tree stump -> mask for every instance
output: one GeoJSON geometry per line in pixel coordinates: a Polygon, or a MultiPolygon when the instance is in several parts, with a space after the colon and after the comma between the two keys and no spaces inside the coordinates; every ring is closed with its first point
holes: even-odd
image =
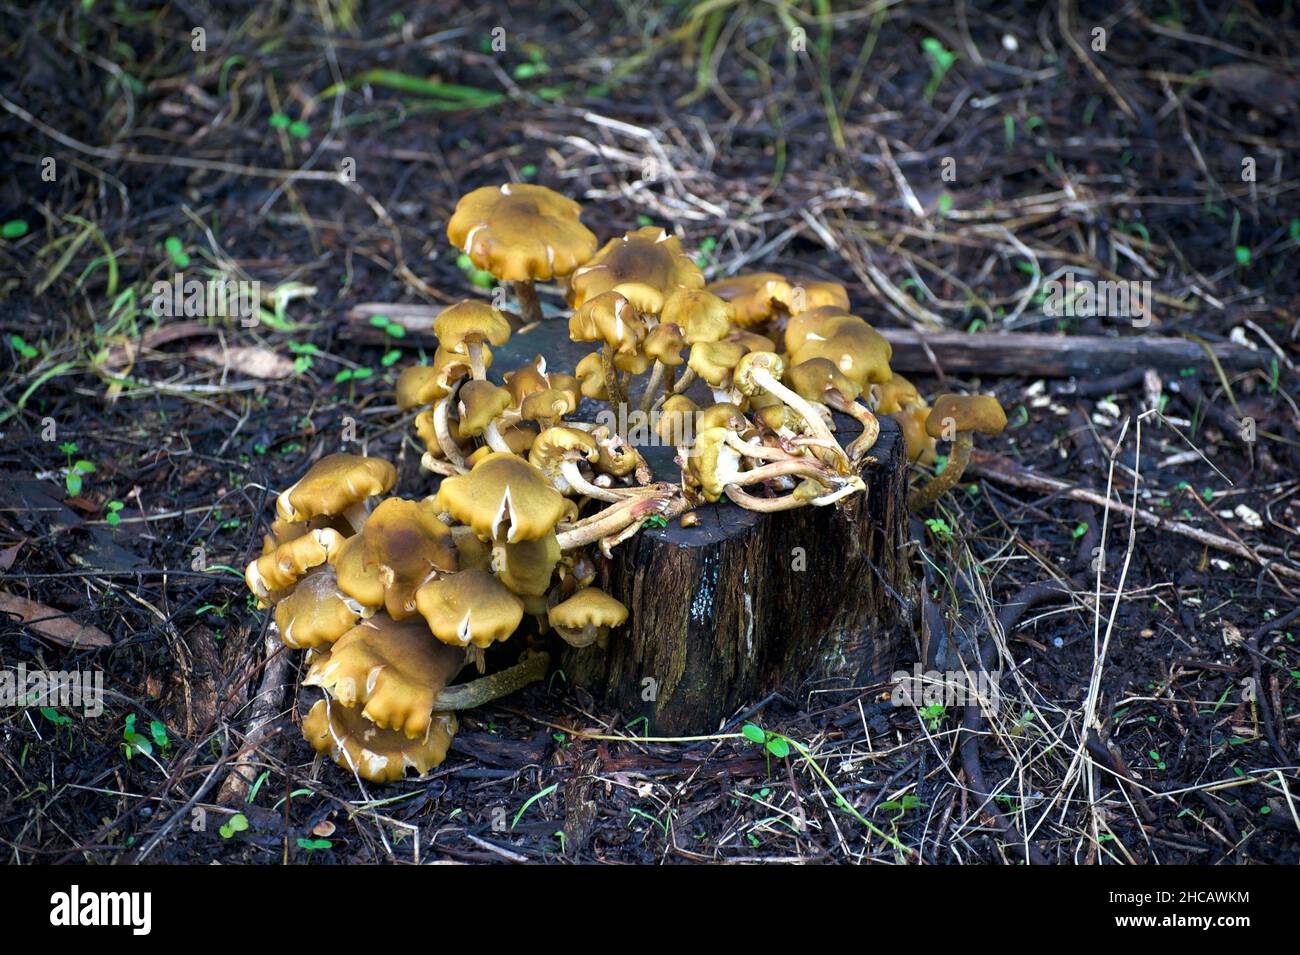
{"type": "MultiPolygon", "coordinates": [[[[910,629],[910,571],[903,552],[907,531],[905,442],[893,419],[882,418],[880,436],[862,473],[867,490],[836,505],[760,515],[728,503],[697,508],[695,526],[648,527],[614,550],[612,560],[602,561],[597,583],[630,608],[628,624],[611,634],[606,648],[565,649],[561,663],[567,678],[630,721],[645,716],[651,734],[692,735],[713,732],[732,715],[778,691],[802,706],[814,691],[844,690],[883,680],[892,672],[896,653],[910,629]]],[[[550,369],[569,372],[591,348],[568,342],[565,322],[551,320],[516,336],[496,353],[493,371],[510,369],[544,353],[550,369]]],[[[672,448],[639,448],[660,479],[678,480],[672,448]]],[[[846,444],[859,428],[851,418],[836,415],[837,434],[846,444]]]]}

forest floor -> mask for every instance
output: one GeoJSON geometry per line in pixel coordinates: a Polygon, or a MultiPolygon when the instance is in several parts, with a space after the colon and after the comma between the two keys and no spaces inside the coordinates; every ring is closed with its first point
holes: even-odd
{"type": "Polygon", "coordinates": [[[1300,451],[1297,447],[1300,29],[1293,6],[1266,16],[1250,3],[901,3],[716,3],[504,5],[333,1],[255,4],[238,16],[200,0],[160,7],[101,2],[0,4],[0,221],[0,657],[6,670],[104,671],[105,712],[11,705],[0,711],[0,840],[6,862],[760,861],[1019,862],[1027,840],[1036,858],[1062,863],[1293,863],[1300,860],[1300,451]],[[877,326],[986,335],[1013,330],[1126,338],[1156,335],[1254,350],[1256,367],[1130,368],[1091,378],[903,369],[923,391],[988,390],[1007,408],[1011,427],[982,449],[1164,519],[1156,526],[1062,492],[1013,486],[984,467],[915,528],[917,638],[898,662],[974,666],[980,644],[1003,677],[1001,706],[974,724],[960,706],[891,707],[886,684],[826,703],[817,694],[769,701],[745,718],[799,745],[781,760],[747,741],[733,723],[705,742],[651,742],[557,678],[465,716],[448,760],[424,778],[364,787],[301,740],[297,688],[260,739],[245,744],[251,705],[267,663],[267,614],[251,604],[238,570],[259,548],[275,494],[339,441],[350,418],[366,451],[400,462],[398,491],[423,494],[430,484],[391,384],[421,349],[346,317],[360,303],[439,305],[484,292],[446,241],[445,224],[458,196],[504,180],[542,183],[579,200],[602,242],[642,223],[676,231],[711,277],[760,268],[833,279],[848,286],[855,312],[877,326]],[[257,280],[274,298],[258,323],[154,314],[152,289],[177,274],[257,280]],[[1138,316],[1049,315],[1044,302],[1068,271],[1082,279],[1148,282],[1154,298],[1138,316]],[[252,788],[231,790],[226,775],[236,757],[255,766],[252,788]],[[219,830],[238,811],[248,828],[219,830]]]}

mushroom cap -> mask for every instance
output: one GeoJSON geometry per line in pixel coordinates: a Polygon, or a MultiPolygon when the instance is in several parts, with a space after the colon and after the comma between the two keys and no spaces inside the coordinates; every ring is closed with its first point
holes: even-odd
{"type": "Polygon", "coordinates": [[[460,199],[448,223],[447,234],[451,243],[468,255],[476,268],[488,271],[502,281],[515,282],[545,280],[566,275],[591,258],[597,247],[597,237],[580,222],[581,205],[543,186],[511,183],[496,187],[483,187],[472,191],[460,199]]]}
{"type": "Polygon", "coordinates": [[[797,315],[809,310],[826,307],[831,307],[847,312],[851,304],[845,286],[833,281],[802,278],[790,280],[791,292],[789,298],[783,302],[792,315],[797,315]]]}
{"type": "Polygon", "coordinates": [[[549,475],[565,460],[596,462],[599,456],[597,441],[593,435],[581,429],[565,426],[554,426],[540,432],[529,451],[529,463],[539,470],[549,475]]]}
{"type": "Polygon", "coordinates": [[[504,384],[511,396],[512,406],[518,408],[528,395],[550,387],[550,379],[547,373],[547,364],[544,355],[538,354],[532,361],[513,370],[505,372],[503,376],[504,384]]]}
{"type": "Polygon", "coordinates": [[[718,388],[726,387],[731,379],[733,370],[746,352],[745,346],[732,342],[719,341],[715,342],[699,342],[692,346],[687,365],[692,369],[706,382],[713,387],[718,388]]]}
{"type": "Polygon", "coordinates": [[[599,426],[590,433],[596,440],[598,455],[594,465],[597,471],[617,477],[623,477],[634,473],[638,467],[644,463],[644,458],[634,447],[621,437],[611,434],[606,426],[599,426]]]}
{"type": "Polygon", "coordinates": [[[812,335],[823,339],[829,336],[829,325],[837,319],[857,318],[846,310],[830,306],[825,306],[807,310],[792,316],[785,324],[783,335],[785,351],[791,353],[796,350],[812,335]]]}
{"type": "Polygon", "coordinates": [[[716,341],[725,337],[735,322],[736,310],[732,304],[705,289],[678,289],[667,298],[660,314],[660,322],[678,325],[687,344],[716,341]]]}
{"type": "Polygon", "coordinates": [[[536,597],[544,595],[549,588],[556,567],[562,555],[557,536],[553,532],[535,540],[503,545],[497,577],[511,592],[522,597],[536,597]]]}
{"type": "Polygon", "coordinates": [[[997,399],[988,395],[965,395],[943,394],[937,397],[925,425],[926,433],[933,438],[943,437],[947,422],[951,421],[957,432],[974,431],[987,435],[997,435],[1005,429],[1007,422],[1005,413],[997,399]]]}
{"type": "Polygon", "coordinates": [[[644,373],[650,366],[652,360],[642,351],[638,350],[631,352],[616,351],[614,358],[615,369],[637,375],[644,373]]]}
{"type": "Polygon", "coordinates": [[[368,608],[379,608],[385,605],[385,584],[377,566],[367,567],[365,561],[365,541],[364,532],[344,541],[329,562],[335,571],[339,590],[347,597],[368,608]]]}
{"type": "Polygon", "coordinates": [[[342,453],[323,456],[298,481],[279,495],[276,504],[277,516],[288,522],[304,521],[321,515],[340,516],[352,506],[374,495],[388,492],[396,482],[396,470],[390,463],[382,459],[342,453]]]}
{"type": "Polygon", "coordinates": [[[653,425],[656,435],[662,440],[675,447],[688,444],[693,438],[698,407],[694,400],[683,394],[673,394],[668,397],[659,408],[654,420],[653,425]]]}
{"type": "Polygon", "coordinates": [[[523,612],[523,602],[499,580],[486,570],[473,568],[426,583],[416,594],[416,604],[428,627],[443,644],[455,647],[465,647],[471,644],[481,649],[511,636],[521,623],[523,612]]]}
{"type": "Polygon", "coordinates": [[[320,687],[345,706],[363,705],[363,715],[381,728],[396,730],[412,739],[424,737],[431,721],[434,701],[443,687],[460,671],[466,659],[462,650],[433,639],[423,620],[394,621],[382,612],[354,627],[338,639],[328,651],[315,657],[302,684],[320,687]]]}
{"type": "Polygon", "coordinates": [[[790,367],[786,375],[787,384],[804,399],[814,401],[823,401],[827,390],[836,392],[846,401],[851,401],[857,398],[862,390],[860,386],[846,377],[833,362],[825,358],[814,358],[790,367]]]}
{"type": "Polygon", "coordinates": [[[911,406],[925,406],[926,403],[914,385],[902,375],[895,373],[888,381],[875,385],[876,411],[881,414],[893,414],[911,406]]]}
{"type": "Polygon", "coordinates": [[[364,716],[360,707],[348,707],[328,698],[317,701],[302,722],[304,739],[318,752],[331,758],[336,764],[370,782],[385,783],[401,780],[409,767],[421,775],[443,763],[458,726],[454,712],[435,712],[424,736],[417,740],[408,739],[403,733],[380,728],[364,716]]]}
{"type": "Polygon", "coordinates": [[[864,389],[868,384],[888,381],[892,375],[889,365],[893,350],[888,341],[863,320],[854,316],[838,316],[825,323],[789,353],[792,364],[798,364],[813,358],[826,358],[834,362],[845,376],[864,389]]]}
{"type": "Polygon", "coordinates": [[[609,401],[605,385],[602,357],[599,352],[592,352],[580,360],[575,369],[576,374],[580,382],[582,396],[602,401],[609,401]]]}
{"type": "Polygon", "coordinates": [[[517,421],[503,428],[499,428],[500,435],[512,452],[518,455],[526,455],[534,442],[538,433],[535,427],[522,421],[517,421]]]}
{"type": "Polygon", "coordinates": [[[791,293],[791,285],[785,277],[772,272],[759,272],[732,276],[709,283],[707,290],[731,304],[735,310],[734,324],[743,327],[757,325],[772,317],[775,311],[775,303],[788,301],[791,293]]]}
{"type": "Polygon", "coordinates": [[[437,516],[438,511],[432,502],[388,498],[382,502],[369,517],[361,535],[363,542],[363,566],[376,572],[384,587],[384,606],[395,621],[415,616],[415,591],[434,575],[453,573],[459,568],[457,552],[449,529],[437,516]]]}
{"type": "Polygon", "coordinates": [[[750,426],[744,411],[738,405],[728,402],[718,402],[700,411],[697,416],[697,424],[699,429],[722,428],[741,434],[748,430],[750,426]]]}
{"type": "Polygon", "coordinates": [[[589,341],[601,341],[624,352],[635,353],[646,333],[646,326],[629,300],[617,291],[609,291],[587,298],[569,319],[569,336],[574,342],[589,341]]]}
{"type": "Polygon", "coordinates": [[[434,499],[438,508],[449,513],[458,521],[469,525],[484,539],[510,542],[535,539],[551,531],[567,511],[565,498],[550,485],[538,470],[519,457],[505,452],[495,452],[485,456],[466,474],[444,478],[434,499]]]}
{"type": "Polygon", "coordinates": [[[739,452],[725,443],[730,430],[724,427],[704,428],[698,433],[686,459],[688,473],[699,487],[706,500],[711,503],[718,501],[724,494],[726,485],[733,482],[741,473],[739,452]]]}
{"type": "Polygon", "coordinates": [[[406,368],[399,374],[396,385],[396,401],[400,410],[405,411],[430,403],[445,395],[447,391],[440,381],[440,372],[437,367],[430,365],[417,365],[406,368]]]}
{"type": "Polygon", "coordinates": [[[319,649],[328,647],[354,626],[369,611],[361,603],[340,592],[334,569],[327,564],[315,569],[301,580],[290,594],[276,604],[274,615],[278,630],[285,645],[293,649],[319,649]]]}
{"type": "Polygon", "coordinates": [[[657,227],[649,226],[626,234],[607,243],[588,263],[574,271],[570,281],[570,303],[577,308],[595,296],[625,286],[625,294],[634,300],[638,310],[646,313],[659,314],[666,298],[679,288],[702,288],[705,284],[702,272],[683,250],[679,240],[657,227]]]}
{"type": "Polygon", "coordinates": [[[598,588],[589,586],[578,591],[566,600],[550,608],[547,613],[548,622],[560,632],[571,645],[582,646],[595,641],[599,633],[622,625],[628,618],[627,606],[598,588]]]}
{"type": "Polygon", "coordinates": [[[779,382],[785,371],[785,363],[776,353],[768,351],[747,352],[740,360],[735,367],[733,378],[734,385],[742,394],[753,395],[763,393],[767,389],[755,380],[754,372],[760,370],[765,371],[779,382]]]}
{"type": "Polygon", "coordinates": [[[467,354],[466,342],[488,342],[495,347],[505,344],[511,336],[511,326],[504,314],[486,303],[474,300],[466,300],[443,309],[434,321],[434,332],[442,348],[460,355],[467,354]]]}
{"type": "Polygon", "coordinates": [[[758,351],[772,352],[776,351],[775,342],[769,337],[741,329],[734,329],[727,335],[725,340],[741,345],[751,352],[758,351]]]}
{"type": "Polygon", "coordinates": [[[575,410],[578,401],[569,391],[552,388],[546,388],[528,395],[521,404],[521,417],[527,420],[543,422],[557,420],[575,410]]]}
{"type": "Polygon", "coordinates": [[[511,397],[509,391],[486,380],[473,380],[462,385],[458,393],[459,411],[459,430],[461,435],[466,437],[479,435],[511,405],[511,397]]]}
{"type": "Polygon", "coordinates": [[[682,364],[684,360],[681,353],[686,344],[681,329],[675,324],[661,322],[650,331],[644,340],[643,349],[648,357],[659,361],[664,365],[676,367],[682,364]]]}
{"type": "Polygon", "coordinates": [[[261,600],[269,599],[273,592],[284,590],[294,585],[311,569],[327,562],[338,550],[346,538],[331,528],[319,528],[281,544],[272,551],[250,562],[246,567],[245,580],[251,592],[261,600]]]}

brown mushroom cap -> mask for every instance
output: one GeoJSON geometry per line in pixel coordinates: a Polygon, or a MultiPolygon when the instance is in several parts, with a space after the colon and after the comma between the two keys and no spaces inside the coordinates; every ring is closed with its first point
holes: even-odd
{"type": "Polygon", "coordinates": [[[575,371],[580,382],[581,394],[586,397],[602,401],[609,401],[605,385],[602,358],[600,352],[592,352],[580,360],[577,365],[575,371]]]}
{"type": "Polygon", "coordinates": [[[569,319],[569,336],[574,342],[593,341],[604,342],[622,353],[635,354],[646,334],[646,324],[641,320],[632,304],[620,292],[610,291],[587,298],[569,319]]]}
{"type": "Polygon", "coordinates": [[[382,612],[354,627],[337,640],[329,650],[315,658],[302,685],[320,687],[345,706],[363,705],[362,714],[378,726],[402,732],[411,739],[424,737],[432,718],[434,700],[443,687],[459,672],[465,661],[464,651],[433,639],[423,620],[394,621],[382,612]]]}
{"type": "Polygon", "coordinates": [[[627,620],[628,610],[621,602],[595,587],[586,587],[564,601],[550,608],[547,615],[549,622],[571,646],[582,647],[597,641],[611,629],[620,626],[627,620]]]}
{"type": "Polygon", "coordinates": [[[543,186],[524,184],[506,184],[499,187],[482,187],[462,197],[448,223],[447,234],[451,243],[468,255],[476,268],[488,271],[500,280],[509,282],[542,281],[572,273],[577,267],[591,258],[596,249],[598,239],[580,221],[581,208],[578,203],[543,186]]]}
{"type": "Polygon", "coordinates": [[[914,385],[902,375],[895,373],[888,381],[875,385],[873,390],[877,399],[876,411],[881,414],[893,414],[910,406],[925,405],[926,403],[914,385]]]}
{"type": "Polygon", "coordinates": [[[529,464],[548,477],[561,491],[567,487],[560,472],[561,465],[565,460],[595,462],[599,457],[599,451],[595,437],[583,430],[562,425],[545,429],[540,432],[529,451],[529,464]]]}
{"type": "Polygon", "coordinates": [[[942,438],[950,422],[956,432],[975,431],[987,435],[997,435],[1005,429],[1007,422],[1005,413],[996,398],[986,395],[966,395],[945,394],[938,396],[926,421],[926,433],[933,438],[942,438]]]}
{"type": "Polygon", "coordinates": [[[930,408],[924,404],[906,405],[890,415],[899,424],[905,439],[909,461],[916,463],[933,464],[937,459],[935,440],[926,433],[926,421],[930,413],[930,408]]]}
{"type": "Polygon", "coordinates": [[[385,603],[385,585],[378,567],[367,567],[365,563],[365,541],[364,532],[344,541],[330,560],[336,574],[339,590],[346,596],[369,608],[382,608],[385,603]]]}
{"type": "Polygon", "coordinates": [[[759,324],[774,316],[777,302],[783,303],[789,300],[791,289],[790,283],[781,275],[769,272],[735,275],[708,284],[707,290],[731,304],[735,310],[734,324],[744,328],[759,324]]]}
{"type": "Polygon", "coordinates": [[[487,342],[494,346],[503,345],[510,339],[511,327],[504,314],[486,303],[473,300],[466,300],[448,307],[441,312],[434,321],[434,332],[442,348],[463,356],[468,342],[487,342]]]}
{"type": "Polygon", "coordinates": [[[575,410],[577,402],[573,394],[566,390],[546,388],[528,395],[523,401],[520,410],[521,417],[527,420],[545,423],[557,420],[575,410]]]}
{"type": "Polygon", "coordinates": [[[419,502],[390,497],[381,503],[369,517],[361,535],[363,542],[363,566],[376,572],[384,587],[384,606],[394,621],[415,616],[415,591],[434,575],[454,573],[458,568],[457,553],[449,529],[437,516],[438,511],[431,501],[419,502]]]}
{"type": "Polygon", "coordinates": [[[843,374],[833,362],[825,358],[814,358],[790,367],[787,372],[786,379],[790,387],[804,399],[823,402],[826,392],[833,391],[846,401],[855,400],[861,392],[861,387],[843,374]]]}
{"type": "Polygon", "coordinates": [[[865,388],[868,384],[888,381],[892,374],[888,364],[893,351],[888,341],[863,320],[854,316],[837,316],[828,320],[790,352],[791,363],[798,364],[813,358],[825,358],[834,362],[842,373],[860,387],[865,388]]]}
{"type": "Polygon", "coordinates": [[[699,342],[692,346],[688,362],[689,367],[713,388],[724,388],[729,385],[733,371],[737,364],[746,353],[745,347],[740,344],[724,341],[716,342],[699,342]]]}
{"type": "Polygon", "coordinates": [[[695,427],[695,416],[699,409],[695,401],[683,394],[676,394],[668,397],[659,408],[654,424],[655,432],[659,438],[675,447],[688,444],[693,438],[695,427]]]}
{"type": "Polygon", "coordinates": [[[791,317],[786,323],[783,331],[785,351],[791,353],[798,349],[810,335],[823,339],[829,336],[827,326],[836,319],[849,318],[857,318],[845,310],[829,306],[825,306],[807,310],[791,317]]]}
{"type": "Polygon", "coordinates": [[[265,601],[276,591],[284,590],[294,585],[311,569],[325,563],[338,551],[345,539],[331,527],[313,530],[278,546],[273,551],[250,562],[246,567],[245,580],[250,591],[261,600],[265,601]]]}
{"type": "Polygon", "coordinates": [[[689,454],[686,458],[687,472],[701,491],[706,500],[711,503],[717,502],[723,495],[727,484],[734,483],[741,472],[741,461],[739,453],[725,442],[730,429],[722,427],[703,428],[697,433],[689,454]]]}
{"type": "Polygon", "coordinates": [[[485,380],[473,380],[462,385],[458,393],[457,399],[459,403],[459,429],[461,436],[467,437],[481,435],[493,421],[500,416],[511,403],[511,397],[508,390],[485,380]]]}
{"type": "Polygon", "coordinates": [[[698,412],[697,419],[697,425],[699,430],[714,428],[722,428],[742,434],[750,427],[743,409],[734,403],[726,402],[720,402],[709,406],[698,412]]]}
{"type": "Polygon", "coordinates": [[[647,334],[643,344],[643,350],[648,357],[659,361],[666,366],[680,366],[683,362],[682,351],[686,344],[681,329],[675,324],[661,322],[647,334]]]}
{"type": "Polygon", "coordinates": [[[565,498],[555,490],[537,470],[516,455],[495,451],[481,459],[469,473],[443,479],[436,495],[436,506],[452,515],[457,521],[470,525],[481,538],[506,542],[536,539],[551,531],[567,511],[565,498]]]}
{"type": "Polygon", "coordinates": [[[322,515],[337,516],[371,496],[388,492],[396,482],[396,470],[389,462],[376,458],[340,453],[324,456],[314,463],[304,476],[278,496],[276,506],[278,517],[289,522],[304,521],[322,515]]]}
{"type": "Polygon", "coordinates": [[[399,375],[396,385],[396,401],[400,410],[405,411],[433,402],[447,393],[440,383],[439,369],[434,366],[417,365],[405,368],[399,375]]]}
{"type": "Polygon", "coordinates": [[[732,304],[705,289],[679,289],[666,299],[660,315],[660,322],[678,325],[687,344],[722,340],[731,329],[735,321],[736,310],[732,304]]]}
{"type": "Polygon", "coordinates": [[[491,573],[481,569],[470,569],[426,583],[416,594],[416,604],[430,631],[444,644],[456,647],[474,646],[483,649],[496,641],[505,640],[513,634],[522,619],[523,602],[491,573]]]}
{"type": "Polygon", "coordinates": [[[363,715],[360,707],[348,707],[328,698],[316,702],[302,723],[304,738],[316,751],[329,756],[336,764],[370,782],[384,783],[399,781],[410,767],[422,775],[443,762],[458,726],[454,712],[435,712],[424,736],[417,740],[408,739],[403,733],[378,727],[363,715]]]}
{"type": "Polygon", "coordinates": [[[846,290],[841,284],[831,281],[799,278],[790,280],[791,291],[789,297],[783,303],[793,316],[809,310],[826,307],[836,308],[847,312],[851,304],[846,290]]]}
{"type": "Polygon", "coordinates": [[[285,645],[293,649],[320,649],[330,646],[369,612],[361,603],[340,592],[334,568],[324,565],[305,576],[288,596],[276,604],[274,615],[278,630],[285,645]]]}
{"type": "Polygon", "coordinates": [[[593,297],[618,288],[632,300],[636,308],[643,313],[659,314],[666,298],[679,288],[703,288],[703,273],[682,249],[679,240],[656,227],[645,227],[610,241],[585,265],[574,272],[570,281],[570,301],[573,306],[579,307],[593,297]]]}

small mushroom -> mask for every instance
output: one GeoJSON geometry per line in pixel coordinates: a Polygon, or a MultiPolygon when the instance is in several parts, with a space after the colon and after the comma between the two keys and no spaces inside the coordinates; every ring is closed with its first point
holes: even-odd
{"type": "Polygon", "coordinates": [[[569,337],[576,342],[602,342],[601,360],[605,381],[605,392],[615,404],[626,404],[626,396],[615,362],[617,355],[625,358],[638,356],[647,328],[627,298],[614,290],[587,298],[575,311],[569,321],[569,337]]]}
{"type": "Polygon", "coordinates": [[[692,346],[688,362],[690,368],[710,386],[716,401],[728,401],[732,398],[731,391],[732,377],[736,365],[747,352],[744,346],[735,342],[719,341],[717,342],[698,342],[692,346]]]}
{"type": "Polygon", "coordinates": [[[879,423],[870,410],[856,400],[862,388],[842,374],[832,361],[822,358],[814,358],[793,366],[787,371],[787,380],[794,391],[807,400],[820,402],[852,417],[862,426],[862,432],[845,448],[851,460],[855,461],[874,445],[879,433],[879,423]]]}
{"type": "Polygon", "coordinates": [[[623,624],[628,618],[628,608],[619,601],[598,588],[586,587],[548,610],[548,620],[565,642],[574,647],[581,648],[596,643],[603,648],[606,644],[610,630],[623,624]]]}
{"type": "Polygon", "coordinates": [[[434,321],[434,331],[443,350],[468,358],[474,379],[485,379],[487,363],[484,353],[486,342],[496,347],[505,344],[511,336],[511,327],[506,317],[498,310],[483,302],[467,300],[448,307],[441,312],[434,321]]]}
{"type": "Polygon", "coordinates": [[[439,690],[458,673],[466,661],[463,649],[433,639],[424,621],[418,618],[400,622],[380,613],[349,630],[326,652],[315,657],[302,685],[321,687],[343,706],[363,706],[362,713],[378,727],[403,732],[408,739],[422,738],[428,730],[439,690]]]}
{"type": "Polygon", "coordinates": [[[522,601],[491,573],[481,569],[469,569],[428,583],[416,593],[416,605],[434,636],[444,644],[456,647],[486,648],[494,642],[509,638],[519,626],[524,610],[522,601]]]}
{"type": "Polygon", "coordinates": [[[437,517],[438,511],[432,501],[413,501],[390,497],[382,502],[371,515],[362,532],[362,564],[365,569],[374,571],[384,587],[384,606],[394,620],[403,620],[416,615],[415,594],[422,585],[437,575],[455,573],[458,568],[458,557],[449,528],[437,517]]]}
{"type": "Polygon", "coordinates": [[[662,404],[653,420],[653,426],[656,434],[662,441],[675,447],[689,445],[693,439],[698,405],[686,395],[675,394],[669,396],[662,404]]]}
{"type": "Polygon", "coordinates": [[[499,549],[499,565],[496,569],[497,578],[513,593],[523,598],[543,596],[549,588],[557,565],[562,555],[556,536],[553,532],[535,540],[502,545],[499,549]]]}
{"type": "Polygon", "coordinates": [[[984,395],[968,396],[946,394],[938,396],[926,422],[926,432],[932,438],[952,441],[952,449],[943,471],[933,477],[923,486],[912,491],[909,497],[909,508],[913,513],[929,506],[959,481],[969,461],[973,444],[972,436],[975,431],[989,436],[1001,433],[1007,425],[1005,413],[995,397],[984,395]]]}
{"type": "Polygon", "coordinates": [[[936,459],[935,441],[926,433],[925,424],[930,412],[929,405],[912,383],[901,375],[895,373],[889,381],[872,386],[876,413],[892,416],[903,432],[909,460],[914,463],[933,464],[936,459]]]}
{"type": "Polygon", "coordinates": [[[245,580],[250,591],[261,601],[268,601],[274,591],[281,591],[293,586],[310,570],[325,563],[339,550],[345,539],[336,531],[330,528],[320,528],[283,543],[270,552],[250,562],[246,567],[245,580]]]}
{"type": "Polygon", "coordinates": [[[780,379],[784,373],[785,365],[779,356],[771,352],[749,352],[738,362],[734,374],[734,385],[742,394],[751,395],[761,390],[769,393],[778,398],[802,418],[807,432],[835,456],[837,464],[845,471],[848,466],[847,457],[834,438],[820,412],[801,396],[781,383],[780,379]]]}
{"type": "Polygon", "coordinates": [[[543,186],[527,184],[506,184],[476,189],[460,199],[448,224],[447,235],[452,244],[466,253],[477,268],[490,272],[496,279],[513,283],[524,323],[533,323],[543,318],[534,282],[567,276],[592,257],[597,245],[596,236],[580,222],[581,205],[543,186]]]}
{"type": "Polygon", "coordinates": [[[435,712],[423,736],[417,739],[410,739],[404,733],[379,727],[364,716],[360,707],[345,706],[337,701],[326,698],[317,701],[303,720],[302,727],[304,738],[318,752],[331,758],[336,764],[370,782],[383,783],[399,781],[411,767],[423,775],[444,761],[458,726],[455,714],[448,712],[435,712]]]}
{"type": "Polygon", "coordinates": [[[462,437],[482,437],[493,451],[515,453],[497,428],[496,420],[511,404],[510,391],[485,380],[476,380],[465,383],[460,389],[458,395],[459,409],[459,432],[462,437]]]}
{"type": "Polygon", "coordinates": [[[892,349],[888,341],[862,319],[833,309],[817,309],[791,318],[785,332],[785,344],[792,364],[799,364],[812,358],[825,358],[833,362],[844,375],[864,390],[872,383],[888,381],[892,373],[889,367],[892,349]]]}
{"type": "Polygon", "coordinates": [[[732,276],[710,283],[707,287],[708,291],[731,304],[735,311],[734,324],[744,328],[760,324],[775,316],[777,303],[790,300],[791,284],[782,276],[776,273],[762,272],[732,276]]]}

